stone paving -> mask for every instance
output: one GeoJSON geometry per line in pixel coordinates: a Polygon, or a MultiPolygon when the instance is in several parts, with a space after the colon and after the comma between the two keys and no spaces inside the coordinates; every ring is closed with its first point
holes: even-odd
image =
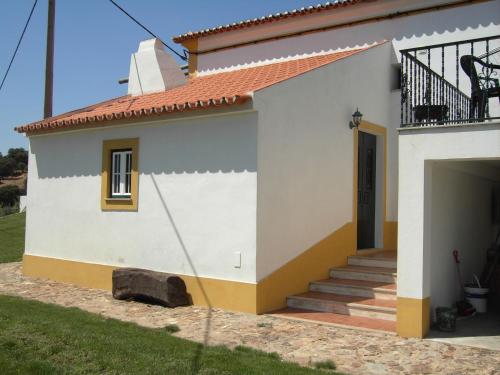
{"type": "Polygon", "coordinates": [[[296,321],[268,315],[259,316],[191,306],[173,309],[133,302],[114,300],[109,292],[89,289],[42,279],[33,279],[22,275],[20,263],[0,264],[0,294],[8,294],[69,307],[75,307],[108,317],[136,323],[143,326],[156,328],[176,323],[181,329],[175,336],[212,345],[225,345],[230,347],[244,345],[265,351],[279,353],[283,359],[305,365],[329,359],[334,361],[340,371],[350,374],[480,374],[500,375],[500,352],[415,339],[405,339],[384,333],[355,330],[303,321],[296,321]]]}

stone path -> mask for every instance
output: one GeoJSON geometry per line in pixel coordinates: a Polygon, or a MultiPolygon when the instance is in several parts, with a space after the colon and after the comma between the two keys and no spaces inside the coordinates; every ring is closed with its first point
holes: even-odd
{"type": "Polygon", "coordinates": [[[66,306],[77,307],[87,311],[149,327],[162,327],[168,324],[177,324],[181,329],[175,336],[209,344],[230,346],[244,345],[265,351],[279,353],[283,359],[309,365],[315,362],[330,359],[334,361],[340,371],[351,374],[481,374],[500,375],[500,352],[415,339],[404,339],[382,333],[347,329],[303,321],[297,321],[266,315],[259,316],[198,307],[186,307],[171,309],[133,302],[115,301],[109,292],[89,289],[42,279],[35,279],[23,276],[20,271],[20,263],[0,264],[0,293],[66,306]]]}

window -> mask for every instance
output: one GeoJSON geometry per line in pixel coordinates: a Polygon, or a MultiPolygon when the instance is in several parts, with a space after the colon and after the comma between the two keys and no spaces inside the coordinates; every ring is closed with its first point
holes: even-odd
{"type": "Polygon", "coordinates": [[[126,211],[137,210],[138,174],[138,139],[123,139],[119,140],[107,140],[103,142],[103,162],[102,173],[101,210],[111,210],[126,211]]]}
{"type": "Polygon", "coordinates": [[[112,158],[112,164],[111,171],[112,169],[111,180],[111,197],[130,197],[131,193],[131,184],[132,162],[132,150],[126,150],[124,151],[112,151],[111,160],[112,158]]]}

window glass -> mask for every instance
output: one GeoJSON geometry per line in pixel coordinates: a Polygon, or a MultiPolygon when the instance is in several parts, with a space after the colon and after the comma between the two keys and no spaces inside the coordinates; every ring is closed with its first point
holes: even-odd
{"type": "Polygon", "coordinates": [[[111,178],[111,197],[127,197],[131,195],[131,185],[132,163],[132,150],[121,150],[119,151],[112,151],[112,158],[111,156],[112,164],[111,169],[112,173],[111,178]]]}

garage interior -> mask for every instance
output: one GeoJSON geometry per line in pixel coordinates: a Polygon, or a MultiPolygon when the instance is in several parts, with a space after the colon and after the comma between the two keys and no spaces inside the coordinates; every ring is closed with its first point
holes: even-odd
{"type": "Polygon", "coordinates": [[[430,178],[425,184],[425,244],[430,247],[431,261],[430,279],[431,291],[431,317],[433,323],[428,339],[500,350],[500,260],[498,254],[500,250],[500,160],[488,160],[446,161],[427,161],[426,168],[431,168],[430,178]],[[487,306],[487,312],[465,317],[458,317],[455,332],[441,332],[436,325],[436,307],[456,307],[456,302],[465,299],[460,279],[466,284],[472,283],[477,286],[474,275],[479,279],[479,283],[488,281],[488,285],[479,285],[483,288],[489,287],[487,306]],[[453,254],[454,250],[458,251],[460,274],[453,254]]]}

